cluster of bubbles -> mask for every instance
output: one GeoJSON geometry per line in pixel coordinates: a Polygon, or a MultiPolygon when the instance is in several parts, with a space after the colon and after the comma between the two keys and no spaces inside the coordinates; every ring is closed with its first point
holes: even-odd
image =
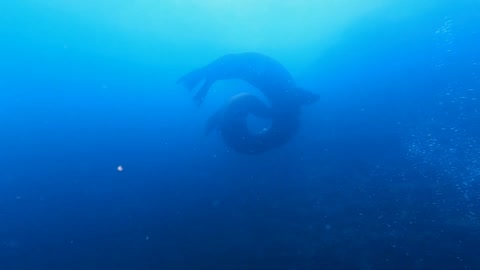
{"type": "Polygon", "coordinates": [[[447,58],[451,56],[454,52],[453,47],[455,38],[453,28],[453,20],[447,17],[446,17],[442,25],[436,30],[435,35],[435,47],[437,51],[435,54],[435,68],[440,69],[444,67],[447,61],[447,58]]]}
{"type": "MultiPolygon", "coordinates": [[[[478,136],[480,126],[476,127],[480,121],[480,89],[472,89],[478,80],[478,74],[474,73],[448,78],[437,91],[435,103],[426,109],[423,121],[412,129],[407,144],[407,156],[421,168],[434,169],[443,184],[449,184],[454,186],[463,194],[464,202],[462,206],[462,212],[469,221],[480,225],[480,212],[477,208],[480,201],[480,191],[475,189],[480,181],[480,140],[478,136]]],[[[435,58],[435,68],[443,71],[439,74],[448,74],[456,69],[448,64],[455,55],[455,35],[453,31],[454,22],[447,18],[442,26],[436,31],[438,54],[435,58]]],[[[477,62],[467,63],[476,66],[477,62]]],[[[476,70],[469,67],[464,70],[476,70]]]]}

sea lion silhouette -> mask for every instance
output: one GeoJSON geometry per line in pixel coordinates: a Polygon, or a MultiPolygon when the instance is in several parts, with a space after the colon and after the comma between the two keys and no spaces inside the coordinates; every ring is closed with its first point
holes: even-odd
{"type": "Polygon", "coordinates": [[[193,90],[201,81],[205,81],[193,99],[200,105],[211,87],[218,80],[240,79],[245,81],[262,92],[270,102],[270,107],[253,94],[242,93],[233,97],[209,119],[206,128],[207,134],[216,128],[220,131],[226,144],[240,153],[256,154],[261,153],[282,145],[289,141],[298,130],[301,107],[318,101],[319,95],[296,86],[292,76],[285,67],[275,60],[263,54],[252,52],[232,54],[225,55],[200,68],[194,70],[181,77],[176,83],[185,85],[186,89],[193,90]],[[270,127],[258,133],[254,133],[249,130],[246,119],[249,114],[262,118],[268,118],[273,121],[270,127]]]}

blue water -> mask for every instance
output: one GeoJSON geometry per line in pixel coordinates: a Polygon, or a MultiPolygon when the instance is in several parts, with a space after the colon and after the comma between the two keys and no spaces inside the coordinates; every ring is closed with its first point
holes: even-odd
{"type": "Polygon", "coordinates": [[[480,52],[480,1],[272,1],[173,1],[95,1],[2,1],[0,12],[0,270],[63,269],[356,269],[480,269],[480,52]],[[194,104],[191,93],[175,84],[178,77],[223,55],[246,51],[261,52],[278,60],[290,70],[299,85],[321,95],[319,103],[303,108],[300,131],[290,143],[260,155],[243,155],[229,149],[218,134],[204,135],[204,126],[209,116],[236,92],[257,91],[241,81],[227,81],[215,84],[201,108],[194,104]]]}

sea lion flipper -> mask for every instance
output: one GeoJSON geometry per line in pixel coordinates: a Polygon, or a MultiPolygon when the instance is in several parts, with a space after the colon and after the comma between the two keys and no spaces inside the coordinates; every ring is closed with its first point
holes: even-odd
{"type": "Polygon", "coordinates": [[[185,86],[189,91],[193,90],[197,85],[199,82],[205,79],[205,73],[203,69],[196,69],[181,77],[177,80],[177,84],[181,84],[185,86]]]}
{"type": "Polygon", "coordinates": [[[197,92],[194,97],[194,101],[199,105],[201,105],[210,88],[213,83],[213,81],[207,79],[202,86],[197,92]]]}
{"type": "Polygon", "coordinates": [[[293,99],[296,100],[299,104],[304,105],[310,105],[315,103],[320,99],[320,95],[318,94],[302,88],[298,88],[298,87],[294,89],[293,99]]]}
{"type": "Polygon", "coordinates": [[[205,127],[205,135],[208,136],[211,132],[219,127],[222,123],[226,108],[225,107],[221,107],[223,108],[218,109],[214,114],[210,116],[205,127]]]}

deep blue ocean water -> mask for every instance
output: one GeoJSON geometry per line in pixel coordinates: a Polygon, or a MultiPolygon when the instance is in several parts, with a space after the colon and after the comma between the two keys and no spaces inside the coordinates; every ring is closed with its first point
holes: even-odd
{"type": "Polygon", "coordinates": [[[480,2],[476,0],[450,1],[313,1],[222,1],[218,0],[62,1],[21,0],[0,2],[0,270],[129,269],[360,269],[480,269],[480,2]],[[180,76],[224,54],[256,50],[284,63],[301,86],[321,95],[319,103],[303,108],[300,131],[290,143],[260,155],[242,155],[227,148],[218,134],[204,135],[204,126],[209,116],[237,91],[257,91],[239,80],[216,83],[201,108],[193,104],[192,94],[175,83],[180,76]]]}

